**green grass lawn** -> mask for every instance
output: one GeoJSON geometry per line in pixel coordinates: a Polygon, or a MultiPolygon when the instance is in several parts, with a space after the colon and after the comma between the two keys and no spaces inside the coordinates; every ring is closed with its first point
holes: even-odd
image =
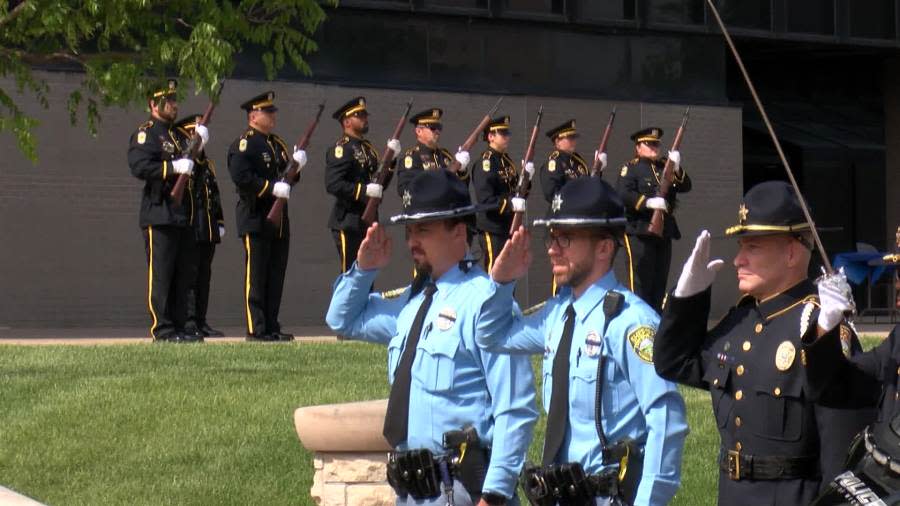
{"type": "MultiPolygon", "coordinates": [[[[389,394],[385,370],[386,352],[383,347],[351,343],[330,344],[177,346],[145,345],[84,347],[64,346],[30,347],[0,346],[0,483],[52,505],[189,504],[312,504],[309,494],[312,478],[312,455],[300,446],[293,427],[293,411],[298,406],[383,398],[389,394]]],[[[685,451],[682,488],[673,504],[696,506],[715,504],[716,475],[715,460],[718,443],[707,392],[683,388],[691,429],[685,451]]],[[[529,458],[538,462],[544,427],[542,416],[529,458]]]]}

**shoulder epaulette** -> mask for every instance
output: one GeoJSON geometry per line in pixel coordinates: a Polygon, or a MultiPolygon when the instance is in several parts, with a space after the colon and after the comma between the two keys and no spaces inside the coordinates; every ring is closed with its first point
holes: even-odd
{"type": "Polygon", "coordinates": [[[416,148],[417,147],[412,147],[408,148],[404,151],[403,156],[410,156],[415,152],[416,148]]]}
{"type": "Polygon", "coordinates": [[[250,129],[246,129],[248,130],[242,135],[242,138],[245,138],[254,135],[255,131],[251,128],[250,129]]]}
{"type": "Polygon", "coordinates": [[[386,291],[381,292],[380,296],[384,299],[392,299],[400,297],[404,292],[406,292],[409,287],[407,285],[406,287],[402,287],[386,291]]]}
{"type": "Polygon", "coordinates": [[[343,135],[345,136],[342,136],[337,140],[335,144],[336,146],[340,146],[348,143],[350,140],[349,136],[343,135]]]}
{"type": "Polygon", "coordinates": [[[634,158],[627,163],[631,164],[635,164],[639,162],[640,160],[640,158],[638,157],[636,157],[634,158]]]}
{"type": "Polygon", "coordinates": [[[492,152],[489,148],[482,153],[482,158],[483,160],[491,158],[492,152]]]}
{"type": "Polygon", "coordinates": [[[546,300],[541,302],[522,311],[523,316],[528,316],[535,313],[539,311],[546,305],[547,301],[546,300]]]}
{"type": "Polygon", "coordinates": [[[149,120],[139,126],[139,130],[145,130],[153,126],[153,121],[151,120],[149,120]]]}
{"type": "Polygon", "coordinates": [[[560,152],[557,150],[555,150],[549,154],[549,159],[553,160],[559,157],[560,156],[560,152]]]}

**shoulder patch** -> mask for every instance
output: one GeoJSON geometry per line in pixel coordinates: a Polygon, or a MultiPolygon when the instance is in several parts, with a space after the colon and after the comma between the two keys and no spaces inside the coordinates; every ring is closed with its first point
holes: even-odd
{"type": "Polygon", "coordinates": [[[335,147],[334,152],[334,156],[337,158],[342,158],[344,153],[344,151],[342,146],[339,145],[335,147]]]}
{"type": "Polygon", "coordinates": [[[402,287],[382,292],[381,293],[381,297],[384,299],[394,299],[399,297],[410,287],[402,287]]]}
{"type": "Polygon", "coordinates": [[[627,165],[623,165],[620,172],[620,177],[624,177],[626,176],[628,171],[628,167],[627,165]]]}
{"type": "Polygon", "coordinates": [[[843,353],[846,358],[850,358],[852,353],[852,347],[853,333],[850,328],[850,327],[842,323],[838,325],[840,326],[839,332],[841,348],[843,353]]]}
{"type": "Polygon", "coordinates": [[[482,167],[483,171],[488,172],[490,171],[491,167],[491,163],[489,159],[486,159],[482,161],[482,167]]]}
{"type": "Polygon", "coordinates": [[[246,151],[247,145],[248,144],[247,139],[243,138],[242,138],[239,143],[239,151],[242,152],[246,151]]]}
{"type": "Polygon", "coordinates": [[[551,159],[548,163],[548,171],[551,172],[555,172],[556,168],[556,161],[555,159],[551,159]]]}
{"type": "Polygon", "coordinates": [[[136,139],[138,144],[144,144],[146,141],[147,136],[145,131],[141,130],[138,134],[136,139]]]}
{"type": "Polygon", "coordinates": [[[245,132],[244,136],[247,137],[254,135],[255,131],[253,129],[249,129],[245,132]]]}
{"type": "Polygon", "coordinates": [[[549,154],[549,159],[553,160],[559,157],[560,156],[560,152],[557,150],[555,150],[549,154]]]}
{"type": "Polygon", "coordinates": [[[485,150],[482,154],[482,159],[489,159],[491,156],[491,150],[485,150]]]}
{"type": "Polygon", "coordinates": [[[537,312],[541,310],[546,305],[547,301],[546,300],[541,302],[522,311],[523,316],[528,316],[537,312]]]}
{"type": "Polygon", "coordinates": [[[656,329],[648,325],[641,325],[628,334],[628,340],[635,354],[643,361],[650,364],[653,364],[653,346],[656,329]]]}

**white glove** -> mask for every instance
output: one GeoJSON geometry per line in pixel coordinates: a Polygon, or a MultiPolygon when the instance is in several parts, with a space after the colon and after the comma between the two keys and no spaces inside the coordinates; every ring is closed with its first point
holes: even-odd
{"type": "Polygon", "coordinates": [[[671,150],[673,151],[668,151],[668,159],[672,161],[675,171],[679,170],[681,162],[681,158],[680,151],[676,150],[671,150]]]}
{"type": "Polygon", "coordinates": [[[172,164],[173,168],[175,172],[180,175],[191,175],[193,170],[194,163],[192,159],[186,158],[176,159],[172,164]]]}
{"type": "Polygon", "coordinates": [[[647,199],[645,206],[650,209],[659,210],[666,212],[668,212],[668,206],[666,200],[662,197],[654,197],[647,199]]]}
{"type": "Polygon", "coordinates": [[[366,196],[372,198],[382,198],[383,190],[383,186],[377,183],[369,183],[366,187],[366,196]]]}
{"type": "Polygon", "coordinates": [[[525,212],[526,208],[526,199],[519,197],[512,197],[511,202],[512,208],[514,212],[525,212]]]}
{"type": "Polygon", "coordinates": [[[220,239],[225,237],[226,233],[226,229],[224,225],[219,223],[218,228],[220,239]]]}
{"type": "Polygon", "coordinates": [[[274,184],[272,192],[275,197],[280,198],[289,199],[291,187],[288,183],[282,182],[281,181],[274,184]]]}
{"type": "Polygon", "coordinates": [[[398,139],[390,139],[387,143],[387,147],[392,151],[395,158],[398,157],[402,149],[402,147],[398,139]]]}
{"type": "Polygon", "coordinates": [[[467,167],[470,162],[470,156],[468,151],[464,151],[460,150],[455,155],[455,159],[460,163],[462,167],[467,167]]]}
{"type": "Polygon", "coordinates": [[[298,148],[295,145],[292,157],[294,161],[298,164],[299,169],[303,169],[307,163],[307,156],[306,151],[298,148]]]}
{"type": "Polygon", "coordinates": [[[528,162],[524,164],[524,169],[529,176],[529,178],[533,177],[533,176],[535,169],[533,162],[528,162]]]}
{"type": "Polygon", "coordinates": [[[209,132],[208,128],[204,125],[197,124],[195,127],[195,132],[200,136],[201,140],[201,145],[200,150],[204,149],[207,144],[209,140],[209,132]]]}
{"type": "Polygon", "coordinates": [[[675,297],[689,297],[703,291],[711,285],[717,273],[725,263],[722,259],[709,260],[710,252],[710,233],[704,229],[699,235],[691,254],[685,263],[673,293],[675,297]]]}
{"type": "Polygon", "coordinates": [[[844,318],[845,313],[852,313],[855,309],[855,305],[852,299],[852,293],[842,267],[838,272],[831,275],[826,275],[818,280],[818,290],[821,309],[818,316],[818,326],[827,332],[837,326],[844,318]]]}
{"type": "Polygon", "coordinates": [[[600,168],[601,171],[607,167],[608,163],[608,156],[606,152],[599,152],[599,150],[595,150],[595,160],[599,160],[601,165],[600,168]]]}

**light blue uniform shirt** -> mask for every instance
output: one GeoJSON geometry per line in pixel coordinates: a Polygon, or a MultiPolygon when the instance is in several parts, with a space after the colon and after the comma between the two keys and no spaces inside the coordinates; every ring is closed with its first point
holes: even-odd
{"type": "MultiPolygon", "coordinates": [[[[574,301],[576,317],[570,355],[568,424],[564,441],[557,458],[558,463],[580,462],[587,473],[594,474],[603,469],[602,454],[595,423],[595,407],[599,357],[601,353],[606,357],[602,377],[602,427],[610,445],[627,437],[645,443],[644,469],[635,502],[636,506],[668,504],[680,484],[680,469],[684,440],[688,432],[684,402],[673,383],[658,377],[652,363],[653,338],[659,321],[658,315],[637,296],[618,283],[613,273],[609,272],[574,301]],[[620,313],[612,319],[607,331],[603,336],[604,321],[603,300],[609,289],[625,295],[625,302],[620,313]]],[[[516,354],[543,354],[543,402],[545,411],[549,410],[552,387],[552,366],[564,326],[566,309],[573,301],[571,288],[565,287],[540,310],[525,317],[513,300],[514,282],[503,285],[491,282],[491,295],[483,308],[475,339],[485,349],[516,354]]]]}
{"type": "MultiPolygon", "coordinates": [[[[537,417],[533,373],[527,356],[513,357],[481,350],[474,341],[476,323],[481,308],[491,290],[492,282],[480,267],[474,266],[467,272],[455,266],[436,281],[437,290],[425,319],[413,364],[407,441],[399,445],[398,450],[426,448],[438,455],[446,453],[442,446],[443,433],[472,424],[484,445],[493,448],[482,492],[495,492],[512,498],[537,417]]],[[[340,335],[388,345],[388,380],[392,383],[412,323],[424,299],[422,291],[411,297],[409,287],[391,297],[369,292],[378,271],[362,271],[355,263],[350,270],[337,278],[326,319],[329,326],[340,335]]]]}

